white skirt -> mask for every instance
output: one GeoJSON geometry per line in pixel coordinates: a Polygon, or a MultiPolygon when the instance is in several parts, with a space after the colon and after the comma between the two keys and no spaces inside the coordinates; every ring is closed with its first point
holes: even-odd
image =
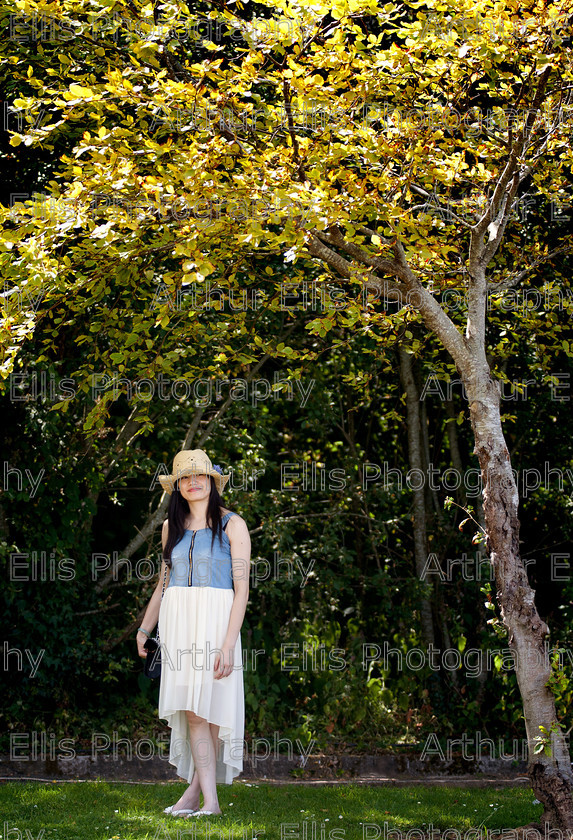
{"type": "Polygon", "coordinates": [[[219,727],[219,747],[216,770],[216,782],[229,784],[242,771],[244,735],[244,697],[241,642],[240,634],[235,645],[233,670],[229,676],[214,680],[214,661],[216,652],[223,644],[227,631],[234,594],[233,589],[193,586],[170,586],[165,591],[159,613],[159,630],[162,662],[159,697],[159,718],[166,719],[171,730],[169,762],[175,766],[180,777],[192,782],[195,766],[190,747],[188,722],[184,711],[189,710],[219,727]]]}

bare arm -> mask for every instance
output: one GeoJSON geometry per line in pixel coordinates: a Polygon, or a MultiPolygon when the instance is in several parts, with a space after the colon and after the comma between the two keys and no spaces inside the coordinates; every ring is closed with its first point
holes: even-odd
{"type": "Polygon", "coordinates": [[[229,619],[227,633],[222,648],[223,657],[217,655],[214,665],[215,673],[215,680],[230,675],[233,667],[233,654],[236,642],[243,622],[249,595],[249,583],[251,544],[249,532],[246,524],[242,518],[236,515],[231,517],[227,526],[227,533],[230,543],[233,575],[234,597],[229,619]]]}
{"type": "MultiPolygon", "coordinates": [[[[163,559],[158,581],[149,602],[140,627],[145,630],[150,634],[157,625],[162,596],[163,583],[167,566],[163,559]]],[[[147,657],[147,652],[143,647],[148,636],[144,633],[138,630],[136,638],[137,639],[138,655],[141,657],[147,657]]],[[[162,547],[165,549],[168,531],[168,524],[166,519],[162,531],[162,547]]],[[[166,583],[167,586],[169,575],[168,573],[166,583]]]]}

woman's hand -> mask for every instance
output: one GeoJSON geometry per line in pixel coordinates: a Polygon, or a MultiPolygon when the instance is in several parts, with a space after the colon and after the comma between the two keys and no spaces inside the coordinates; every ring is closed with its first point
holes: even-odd
{"type": "Polygon", "coordinates": [[[229,676],[233,670],[234,660],[234,648],[227,645],[224,645],[216,655],[214,661],[214,679],[220,679],[229,676]]]}
{"type": "Polygon", "coordinates": [[[147,658],[147,652],[144,648],[144,645],[148,638],[142,632],[137,632],[136,637],[138,656],[143,658],[147,658]]]}

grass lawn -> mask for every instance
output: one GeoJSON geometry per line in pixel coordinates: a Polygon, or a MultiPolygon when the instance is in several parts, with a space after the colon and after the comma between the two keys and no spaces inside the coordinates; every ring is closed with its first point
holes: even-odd
{"type": "MultiPolygon", "coordinates": [[[[415,827],[407,840],[437,840],[438,836],[429,831],[452,829],[445,840],[460,840],[470,828],[511,829],[539,819],[542,809],[529,788],[477,789],[430,787],[381,787],[367,786],[311,787],[295,785],[276,786],[236,782],[231,786],[219,786],[219,799],[224,815],[196,820],[169,817],[162,813],[163,807],[176,802],[186,784],[126,784],[94,781],[74,783],[11,782],[0,785],[0,833],[3,840],[128,840],[136,839],[177,840],[181,838],[223,840],[251,840],[256,837],[266,840],[400,840],[415,827]]],[[[465,840],[477,840],[474,831],[465,840]]]]}

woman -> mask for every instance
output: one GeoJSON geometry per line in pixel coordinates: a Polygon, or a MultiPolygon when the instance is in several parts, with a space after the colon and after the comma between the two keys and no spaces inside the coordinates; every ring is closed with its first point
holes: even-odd
{"type": "Polygon", "coordinates": [[[223,508],[220,495],[228,480],[202,450],[182,450],[175,456],[172,475],[158,478],[164,490],[171,495],[167,518],[162,530],[163,558],[160,577],[137,633],[138,654],[145,658],[144,643],[158,621],[162,661],[158,717],[167,719],[171,732],[169,761],[190,784],[179,800],[164,811],[181,817],[220,814],[216,782],[230,783],[242,770],[244,723],[244,698],[240,633],[249,594],[250,537],[246,524],[240,516],[223,508]],[[200,809],[200,792],[203,796],[203,805],[200,809]]]}

